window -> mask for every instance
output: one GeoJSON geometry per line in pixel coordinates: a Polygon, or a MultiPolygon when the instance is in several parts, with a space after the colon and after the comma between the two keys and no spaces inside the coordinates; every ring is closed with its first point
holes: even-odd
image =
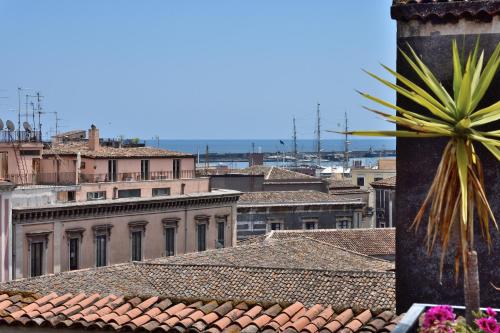
{"type": "Polygon", "coordinates": [[[218,222],[217,223],[217,235],[216,248],[224,248],[225,246],[225,228],[226,222],[224,221],[220,221],[218,222]]]}
{"type": "Polygon", "coordinates": [[[132,261],[141,261],[142,259],[142,242],[143,232],[141,231],[133,231],[131,232],[132,244],[132,261]]]}
{"type": "Polygon", "coordinates": [[[141,180],[149,180],[150,178],[149,170],[150,162],[149,160],[141,160],[141,180]]]}
{"type": "Polygon", "coordinates": [[[117,181],[117,160],[108,160],[108,181],[114,182],[117,181]]]}
{"type": "Polygon", "coordinates": [[[174,227],[166,227],[165,230],[165,255],[167,256],[171,256],[175,255],[175,236],[176,228],[174,227]]]}
{"type": "Polygon", "coordinates": [[[378,181],[384,179],[381,177],[374,177],[374,181],[378,181]]]}
{"type": "Polygon", "coordinates": [[[304,229],[308,230],[312,230],[317,229],[317,223],[313,221],[306,221],[304,224],[304,229]]]}
{"type": "Polygon", "coordinates": [[[68,198],[67,196],[68,202],[72,202],[76,201],[76,191],[69,191],[67,192],[68,198]]]}
{"type": "Polygon", "coordinates": [[[30,243],[30,276],[33,277],[39,276],[43,274],[44,258],[44,242],[42,241],[34,241],[30,243]]]}
{"type": "Polygon", "coordinates": [[[351,228],[352,221],[352,217],[341,216],[336,218],[336,225],[337,229],[344,229],[351,228]]]}
{"type": "Polygon", "coordinates": [[[97,200],[102,200],[106,199],[106,191],[98,191],[94,192],[87,192],[87,199],[88,201],[97,200]]]}
{"type": "Polygon", "coordinates": [[[170,188],[153,188],[152,191],[152,195],[153,197],[160,196],[169,196],[170,194],[170,188]]]}
{"type": "Polygon", "coordinates": [[[20,155],[23,156],[39,156],[41,152],[39,151],[41,150],[20,150],[20,155]]]}
{"type": "Polygon", "coordinates": [[[360,186],[364,186],[365,182],[364,181],[364,177],[362,176],[358,177],[357,178],[357,185],[360,186]]]}
{"type": "Polygon", "coordinates": [[[69,269],[71,270],[75,270],[79,269],[79,248],[80,238],[70,238],[69,241],[69,269]]]}
{"type": "Polygon", "coordinates": [[[107,262],[107,235],[103,234],[101,234],[96,236],[96,266],[99,267],[106,266],[107,262]]]}
{"type": "Polygon", "coordinates": [[[83,161],[81,161],[80,165],[80,169],[85,169],[86,165],[87,164],[83,161]]]}
{"type": "Polygon", "coordinates": [[[141,189],[128,189],[126,190],[118,190],[118,198],[122,198],[137,197],[141,197],[141,189]]]}
{"type": "Polygon", "coordinates": [[[281,230],[282,228],[282,223],[278,222],[272,222],[270,225],[271,230],[281,230]]]}
{"type": "Polygon", "coordinates": [[[181,160],[179,159],[174,159],[173,162],[173,177],[174,179],[178,179],[181,178],[181,160]]]}
{"type": "Polygon", "coordinates": [[[198,225],[197,223],[197,247],[198,251],[205,251],[206,249],[206,234],[207,224],[203,223],[199,223],[198,225]]]}

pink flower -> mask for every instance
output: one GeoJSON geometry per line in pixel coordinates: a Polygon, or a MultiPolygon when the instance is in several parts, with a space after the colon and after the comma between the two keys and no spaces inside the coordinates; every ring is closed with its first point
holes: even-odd
{"type": "Polygon", "coordinates": [[[496,333],[500,332],[500,328],[497,322],[494,317],[483,317],[481,318],[475,320],[475,321],[478,326],[483,332],[488,333],[496,333]]]}
{"type": "Polygon", "coordinates": [[[486,314],[490,317],[494,317],[492,318],[496,317],[496,315],[497,313],[490,307],[489,306],[486,310],[486,314]]]}
{"type": "Polygon", "coordinates": [[[439,306],[435,306],[431,308],[426,312],[424,316],[424,320],[422,326],[425,328],[429,328],[434,325],[442,324],[446,322],[450,322],[455,319],[455,315],[450,305],[441,305],[439,306]]]}

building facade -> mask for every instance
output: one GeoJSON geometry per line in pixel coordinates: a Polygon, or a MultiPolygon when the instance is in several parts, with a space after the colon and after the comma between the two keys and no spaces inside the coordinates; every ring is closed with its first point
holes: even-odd
{"type": "Polygon", "coordinates": [[[327,182],[317,177],[315,177],[298,172],[282,168],[259,165],[255,165],[248,168],[236,170],[230,170],[223,174],[210,176],[210,184],[211,188],[221,188],[237,190],[243,192],[280,191],[295,191],[306,190],[317,191],[327,193],[328,189],[327,182]]]}
{"type": "Polygon", "coordinates": [[[67,203],[31,208],[19,208],[13,210],[13,264],[14,278],[29,277],[59,272],[155,258],[224,247],[234,246],[236,239],[236,203],[240,192],[232,191],[215,191],[193,195],[181,195],[164,198],[120,199],[97,202],[67,203]]]}
{"type": "Polygon", "coordinates": [[[328,194],[315,191],[279,191],[275,192],[255,192],[242,194],[238,203],[237,216],[237,239],[241,240],[251,237],[265,234],[274,230],[297,230],[358,228],[365,227],[363,223],[363,211],[365,203],[358,201],[338,201],[328,194]]]}
{"type": "Polygon", "coordinates": [[[0,132],[0,178],[13,181],[18,187],[9,194],[9,205],[0,207],[5,212],[1,232],[2,260],[2,280],[40,275],[153,258],[222,247],[233,246],[236,240],[236,204],[239,192],[228,190],[211,191],[208,178],[197,178],[195,174],[195,157],[190,154],[139,145],[127,146],[100,144],[104,142],[99,137],[99,131],[93,124],[88,132],[88,138],[80,131],[72,139],[56,140],[50,145],[43,144],[37,135],[26,132],[0,132]]]}
{"type": "Polygon", "coordinates": [[[375,205],[376,227],[379,228],[390,228],[395,227],[394,218],[395,214],[396,186],[396,177],[391,177],[370,183],[375,193],[375,205]]]}

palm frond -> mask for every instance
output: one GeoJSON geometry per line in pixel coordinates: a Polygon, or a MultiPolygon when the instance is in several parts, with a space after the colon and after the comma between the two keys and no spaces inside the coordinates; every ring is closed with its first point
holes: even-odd
{"type": "Polygon", "coordinates": [[[366,93],[359,93],[364,97],[380,105],[396,111],[396,115],[391,114],[368,107],[366,109],[377,114],[387,121],[405,128],[405,130],[385,131],[351,131],[346,134],[365,136],[390,136],[406,138],[418,138],[451,137],[444,150],[433,181],[425,198],[412,224],[413,228],[418,229],[427,213],[427,228],[426,233],[427,249],[430,253],[438,241],[441,246],[440,273],[442,274],[444,259],[450,246],[455,242],[455,274],[458,279],[460,258],[467,273],[467,253],[474,247],[474,214],[476,213],[482,234],[488,246],[491,247],[490,222],[498,230],[495,217],[488,202],[484,184],[484,176],[481,161],[474,148],[474,143],[480,143],[500,161],[500,130],[486,131],[476,130],[480,126],[500,121],[500,101],[482,109],[477,109],[500,66],[500,42],[485,63],[485,52],[479,49],[479,39],[472,52],[465,58],[461,57],[456,41],[452,41],[453,85],[452,97],[409,44],[409,53],[399,50],[413,71],[425,86],[418,85],[408,77],[383,65],[381,66],[399,82],[395,84],[372,73],[366,72],[370,76],[430,113],[422,114],[409,108],[403,108],[366,93]]]}

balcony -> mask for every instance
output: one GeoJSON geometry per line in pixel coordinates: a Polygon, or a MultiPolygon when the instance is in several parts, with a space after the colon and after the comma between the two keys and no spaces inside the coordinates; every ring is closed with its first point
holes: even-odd
{"type": "Polygon", "coordinates": [[[0,130],[0,142],[42,142],[41,135],[40,131],[16,131],[0,130]]]}
{"type": "MultiPolygon", "coordinates": [[[[139,172],[108,174],[80,174],[78,178],[78,183],[100,183],[123,182],[154,181],[180,179],[188,179],[195,178],[195,170],[182,170],[182,171],[175,173],[171,171],[167,171],[143,173],[139,172]]],[[[4,178],[20,185],[76,185],[77,174],[73,172],[61,172],[59,173],[18,174],[11,174],[4,178]]]]}

